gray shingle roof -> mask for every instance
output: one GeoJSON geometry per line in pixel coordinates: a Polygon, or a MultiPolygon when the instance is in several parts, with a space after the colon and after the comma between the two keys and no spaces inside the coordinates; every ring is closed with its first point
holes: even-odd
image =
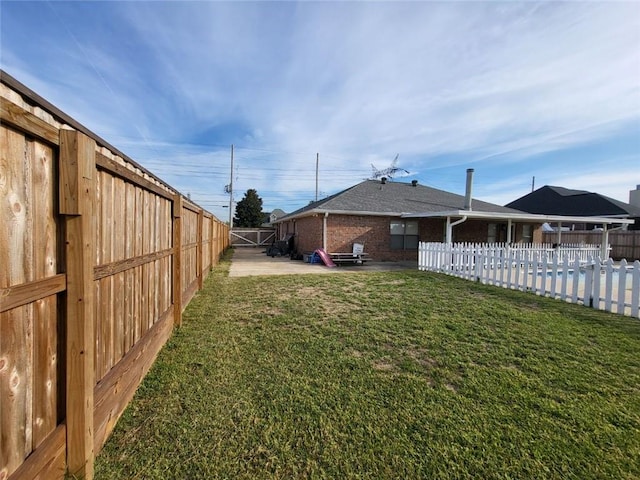
{"type": "MultiPolygon", "coordinates": [[[[281,218],[298,216],[306,212],[319,210],[324,211],[364,212],[382,214],[433,213],[464,209],[465,197],[460,195],[426,186],[400,182],[388,182],[384,184],[376,180],[367,180],[324,199],[312,203],[281,218]]],[[[473,199],[472,204],[472,210],[496,213],[516,213],[520,211],[498,205],[473,199]]]]}

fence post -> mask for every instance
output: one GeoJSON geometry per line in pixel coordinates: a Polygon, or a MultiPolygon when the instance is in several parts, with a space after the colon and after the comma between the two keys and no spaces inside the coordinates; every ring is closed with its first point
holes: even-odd
{"type": "Polygon", "coordinates": [[[182,257],[182,208],[182,196],[179,194],[174,194],[172,205],[173,227],[173,279],[172,283],[174,314],[174,326],[181,326],[182,320],[182,283],[181,279],[182,257]]]}
{"type": "Polygon", "coordinates": [[[213,270],[213,267],[219,262],[215,255],[216,249],[216,218],[212,214],[211,219],[211,230],[209,233],[209,271],[213,270]]]}
{"type": "Polygon", "coordinates": [[[204,231],[204,210],[200,209],[198,213],[197,236],[197,255],[196,257],[198,285],[198,290],[201,290],[203,287],[203,271],[204,267],[203,263],[204,231]]]}
{"type": "Polygon", "coordinates": [[[60,177],[59,192],[60,214],[65,216],[65,248],[67,289],[66,294],[66,398],[67,466],[70,475],[90,480],[94,477],[93,425],[95,376],[94,369],[94,287],[93,262],[95,254],[94,238],[95,232],[93,216],[95,193],[95,141],[82,133],[74,130],[60,130],[60,177]]]}

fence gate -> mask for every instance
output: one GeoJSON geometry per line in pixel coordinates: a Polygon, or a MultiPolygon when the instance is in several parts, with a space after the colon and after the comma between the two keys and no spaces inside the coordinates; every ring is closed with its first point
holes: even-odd
{"type": "Polygon", "coordinates": [[[276,230],[273,228],[233,228],[231,231],[231,245],[235,247],[247,247],[266,246],[272,244],[275,240],[276,230]]]}

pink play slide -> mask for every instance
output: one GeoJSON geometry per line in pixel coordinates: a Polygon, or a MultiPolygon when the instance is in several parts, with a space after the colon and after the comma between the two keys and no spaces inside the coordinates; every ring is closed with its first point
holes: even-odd
{"type": "Polygon", "coordinates": [[[329,255],[324,249],[320,248],[320,249],[315,250],[315,252],[320,258],[327,267],[335,267],[337,266],[333,261],[329,255]]]}

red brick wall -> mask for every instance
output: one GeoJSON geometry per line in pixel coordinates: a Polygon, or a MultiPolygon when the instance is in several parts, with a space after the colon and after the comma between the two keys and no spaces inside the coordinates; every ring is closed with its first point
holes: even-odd
{"type": "Polygon", "coordinates": [[[419,233],[420,241],[425,242],[445,242],[445,227],[446,221],[435,218],[427,218],[425,219],[419,219],[419,233]]]}
{"type": "Polygon", "coordinates": [[[468,220],[461,224],[453,227],[452,234],[452,242],[486,242],[488,237],[488,222],[483,220],[468,220]]]}
{"type": "MultiPolygon", "coordinates": [[[[480,220],[469,220],[457,226],[453,227],[452,242],[488,242],[488,227],[489,223],[496,223],[499,225],[496,242],[507,242],[506,231],[507,224],[502,221],[480,220]],[[504,226],[500,230],[500,225],[504,226]]],[[[514,223],[515,229],[515,233],[512,239],[512,243],[519,243],[523,241],[523,224],[518,223],[514,223]]],[[[540,243],[542,237],[541,232],[541,225],[534,223],[532,239],[527,242],[540,243]]],[[[444,241],[444,236],[442,240],[436,241],[444,241]]]]}
{"type": "Polygon", "coordinates": [[[360,216],[348,215],[330,215],[327,219],[327,248],[329,252],[352,252],[353,243],[359,243],[364,244],[364,249],[375,261],[392,261],[417,260],[417,250],[391,250],[390,223],[392,218],[397,219],[397,217],[360,216]]]}
{"type": "Polygon", "coordinates": [[[389,235],[390,237],[389,217],[358,216],[344,215],[330,215],[327,219],[327,231],[328,235],[327,246],[329,252],[351,252],[353,247],[353,243],[359,243],[364,244],[364,249],[374,260],[388,260],[387,255],[389,248],[389,235]]]}
{"type": "MultiPolygon", "coordinates": [[[[327,220],[327,252],[352,252],[353,242],[365,244],[365,250],[374,260],[383,261],[413,260],[417,258],[417,251],[390,251],[390,217],[357,216],[345,215],[328,215],[327,220]]],[[[319,215],[300,218],[281,224],[279,234],[295,233],[295,247],[299,254],[311,252],[318,248],[323,247],[323,215],[319,215]]]]}
{"type": "MultiPolygon", "coordinates": [[[[390,250],[390,221],[399,217],[343,215],[332,214],[327,217],[327,252],[352,252],[353,243],[363,243],[366,251],[375,261],[397,261],[417,259],[417,250],[390,250]]],[[[295,247],[299,254],[310,252],[323,246],[323,214],[298,219],[282,224],[282,233],[296,233],[295,247]]],[[[453,242],[486,242],[488,237],[488,223],[501,223],[482,220],[469,220],[453,228],[453,242]]],[[[435,218],[419,219],[419,241],[443,242],[445,238],[446,220],[435,218]]],[[[539,225],[534,225],[533,242],[539,242],[541,238],[541,229],[539,225]]],[[[522,225],[516,223],[516,242],[521,239],[522,225]]]]}
{"type": "Polygon", "coordinates": [[[294,243],[296,251],[300,254],[313,252],[316,248],[322,248],[323,244],[323,221],[321,215],[299,218],[294,221],[290,222],[288,233],[295,233],[295,238],[294,243]]]}

